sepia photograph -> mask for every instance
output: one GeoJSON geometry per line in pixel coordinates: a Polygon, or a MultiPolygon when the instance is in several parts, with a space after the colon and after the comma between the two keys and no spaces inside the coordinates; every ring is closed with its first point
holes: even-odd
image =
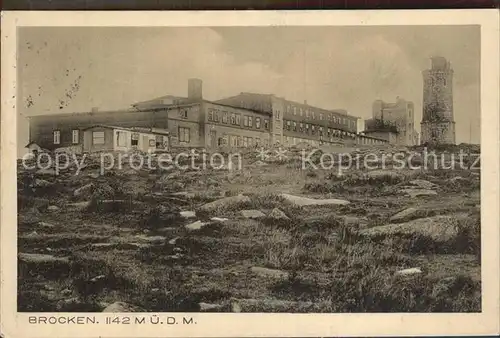
{"type": "MultiPolygon", "coordinates": [[[[15,44],[15,126],[2,122],[2,137],[7,127],[17,142],[11,148],[15,178],[2,175],[2,191],[8,179],[18,194],[11,196],[15,253],[15,310],[37,325],[75,323],[116,325],[141,323],[125,313],[171,313],[164,324],[196,325],[193,313],[329,314],[364,313],[435,313],[480,314],[485,311],[484,234],[486,223],[498,234],[498,218],[484,219],[484,193],[499,194],[484,185],[485,146],[498,157],[498,142],[485,144],[482,126],[499,120],[485,115],[484,90],[495,91],[482,85],[484,42],[482,24],[244,25],[219,24],[213,20],[211,24],[182,26],[17,26],[15,44]],[[90,313],[122,313],[118,316],[92,317],[90,313]]],[[[495,106],[489,108],[488,115],[498,114],[498,87],[495,106]]],[[[488,175],[498,176],[498,163],[488,175]]],[[[499,200],[493,194],[489,206],[499,200]]],[[[498,264],[497,253],[489,257],[498,264]]],[[[2,167],[7,159],[2,149],[2,167]]]]}

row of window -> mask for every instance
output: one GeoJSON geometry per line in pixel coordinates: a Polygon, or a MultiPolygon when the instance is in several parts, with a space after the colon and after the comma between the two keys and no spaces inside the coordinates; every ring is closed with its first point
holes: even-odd
{"type": "Polygon", "coordinates": [[[218,146],[224,146],[239,147],[248,148],[253,147],[257,147],[269,144],[267,139],[262,140],[256,136],[255,138],[243,136],[235,135],[226,135],[218,139],[218,146]]]}
{"type": "MultiPolygon", "coordinates": [[[[239,126],[241,126],[241,114],[237,113],[233,113],[229,114],[228,112],[209,109],[208,114],[208,121],[213,122],[221,122],[224,124],[229,124],[239,126]]],[[[262,127],[267,130],[269,129],[269,119],[261,119],[260,117],[256,117],[245,115],[243,117],[243,126],[246,127],[259,129],[262,127]]]]}
{"type": "Polygon", "coordinates": [[[326,129],[326,136],[331,137],[329,136],[341,137],[341,138],[345,137],[349,137],[353,138],[357,135],[354,133],[344,131],[330,128],[324,128],[323,126],[319,126],[312,124],[286,120],[285,123],[285,129],[289,131],[300,132],[302,133],[315,135],[316,134],[322,136],[325,134],[324,132],[326,129]]]}
{"type": "Polygon", "coordinates": [[[361,137],[360,138],[358,142],[360,144],[382,144],[387,143],[381,140],[371,138],[361,137]]]}
{"type": "Polygon", "coordinates": [[[356,123],[355,121],[351,121],[344,117],[340,117],[336,116],[332,113],[317,113],[314,111],[307,108],[298,107],[289,105],[287,105],[285,110],[287,114],[288,113],[295,115],[304,116],[307,118],[323,120],[327,120],[339,124],[355,127],[356,123]]]}

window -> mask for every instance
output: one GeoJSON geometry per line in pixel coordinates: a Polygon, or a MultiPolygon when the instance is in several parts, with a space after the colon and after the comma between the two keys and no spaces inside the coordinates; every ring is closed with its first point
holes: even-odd
{"type": "Polygon", "coordinates": [[[293,115],[296,115],[297,113],[296,107],[293,107],[293,115]]]}
{"type": "Polygon", "coordinates": [[[297,131],[297,124],[294,120],[293,125],[293,131],[297,131]]]}
{"type": "Polygon", "coordinates": [[[134,146],[138,146],[139,134],[140,133],[132,133],[131,136],[131,145],[134,146]]]}
{"type": "Polygon", "coordinates": [[[328,137],[332,136],[331,135],[331,129],[329,128],[328,127],[327,132],[328,137]]]}
{"type": "Polygon", "coordinates": [[[332,118],[332,114],[329,114],[328,117],[328,118],[331,122],[332,118]]]}
{"type": "Polygon", "coordinates": [[[255,139],[255,144],[257,147],[261,146],[261,139],[257,137],[255,139]]]}
{"type": "Polygon", "coordinates": [[[74,129],[73,131],[72,129],[72,143],[74,144],[78,144],[79,142],[79,131],[78,129],[74,129]]]}
{"type": "Polygon", "coordinates": [[[104,144],[105,142],[105,135],[104,131],[96,131],[92,133],[92,138],[93,142],[92,142],[94,145],[99,144],[104,144]]]}
{"type": "Polygon", "coordinates": [[[280,111],[276,111],[276,119],[279,120],[280,118],[280,111]]]}
{"type": "Polygon", "coordinates": [[[54,144],[60,144],[60,131],[54,131],[53,134],[53,140],[54,144]]]}
{"type": "Polygon", "coordinates": [[[299,126],[299,131],[302,132],[303,130],[303,123],[300,123],[299,126]]]}
{"type": "Polygon", "coordinates": [[[322,120],[323,120],[323,115],[321,112],[319,115],[319,119],[322,120]]]}
{"type": "Polygon", "coordinates": [[[265,129],[269,129],[269,120],[268,119],[264,119],[264,127],[265,129]]]}
{"type": "Polygon", "coordinates": [[[213,121],[214,119],[214,113],[212,109],[209,109],[208,114],[208,121],[213,121]]]}
{"type": "Polygon", "coordinates": [[[259,130],[261,123],[261,118],[259,117],[258,116],[255,120],[255,124],[256,128],[258,128],[259,130]]]}
{"type": "Polygon", "coordinates": [[[250,137],[248,139],[248,147],[252,147],[253,145],[253,139],[254,138],[250,137]]]}
{"type": "Polygon", "coordinates": [[[241,146],[245,147],[248,147],[248,137],[245,137],[244,135],[243,140],[243,145],[241,146]]]}
{"type": "Polygon", "coordinates": [[[236,114],[236,125],[241,125],[241,116],[240,114],[236,114]]]}
{"type": "Polygon", "coordinates": [[[236,147],[237,145],[237,136],[233,135],[231,135],[230,138],[230,143],[231,147],[236,147]]]}
{"type": "Polygon", "coordinates": [[[155,147],[158,149],[165,149],[165,147],[166,145],[162,135],[156,135],[155,138],[156,144],[155,142],[155,147]]]}
{"type": "Polygon", "coordinates": [[[310,132],[309,131],[309,124],[306,123],[305,127],[306,125],[306,133],[310,132]]]}
{"type": "Polygon", "coordinates": [[[305,112],[306,118],[309,118],[309,110],[306,110],[305,112]]]}
{"type": "Polygon", "coordinates": [[[446,78],[442,79],[444,80],[444,86],[447,86],[447,82],[446,78]]]}
{"type": "Polygon", "coordinates": [[[219,113],[218,111],[214,111],[214,120],[215,122],[219,122],[219,113]]]}
{"type": "Polygon", "coordinates": [[[235,123],[236,125],[236,117],[234,113],[232,113],[230,119],[230,123],[234,125],[235,123]]]}
{"type": "Polygon", "coordinates": [[[303,111],[301,107],[300,112],[300,116],[303,116],[303,111]]]}
{"type": "Polygon", "coordinates": [[[315,134],[315,127],[313,124],[311,127],[312,134],[315,134]]]}
{"type": "Polygon", "coordinates": [[[322,135],[323,135],[323,127],[319,127],[319,134],[322,135]]]}
{"type": "Polygon", "coordinates": [[[313,112],[311,112],[311,115],[312,119],[315,119],[315,113],[313,112]]]}
{"type": "Polygon", "coordinates": [[[190,141],[190,129],[188,128],[182,127],[178,127],[178,129],[179,141],[182,142],[189,143],[190,141]]]}
{"type": "Polygon", "coordinates": [[[249,117],[245,115],[244,118],[243,126],[244,125],[246,127],[248,127],[249,124],[248,119],[249,121],[249,117]]]}
{"type": "Polygon", "coordinates": [[[222,123],[223,123],[227,124],[228,122],[228,114],[227,112],[223,112],[222,115],[222,123]]]}
{"type": "Polygon", "coordinates": [[[286,121],[286,129],[289,130],[290,130],[291,122],[292,121],[286,121]]]}
{"type": "Polygon", "coordinates": [[[238,136],[237,139],[237,147],[241,147],[242,145],[242,140],[241,136],[238,136]]]}
{"type": "Polygon", "coordinates": [[[248,118],[248,126],[251,127],[253,126],[253,119],[250,115],[248,118]]]}
{"type": "Polygon", "coordinates": [[[184,119],[187,119],[187,109],[180,109],[179,112],[179,116],[184,119]]]}
{"type": "Polygon", "coordinates": [[[117,140],[116,143],[118,147],[126,147],[127,145],[126,132],[122,131],[117,131],[116,136],[117,136],[117,140]]]}

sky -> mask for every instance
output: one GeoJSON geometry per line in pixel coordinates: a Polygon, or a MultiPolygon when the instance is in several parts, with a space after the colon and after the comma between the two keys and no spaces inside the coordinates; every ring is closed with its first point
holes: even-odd
{"type": "Polygon", "coordinates": [[[441,26],[401,26],[237,27],[52,27],[20,28],[18,44],[18,77],[20,92],[18,96],[18,147],[20,151],[28,141],[28,121],[25,116],[86,111],[96,106],[101,110],[128,108],[132,103],[168,94],[187,96],[187,78],[195,77],[203,80],[204,99],[215,100],[243,92],[271,93],[298,102],[306,100],[311,105],[327,109],[346,109],[350,114],[366,119],[371,117],[371,105],[376,98],[393,103],[397,96],[415,102],[415,125],[420,128],[423,85],[421,71],[430,67],[430,56],[443,56],[449,60],[454,70],[454,110],[457,142],[480,143],[480,26],[441,26]]]}

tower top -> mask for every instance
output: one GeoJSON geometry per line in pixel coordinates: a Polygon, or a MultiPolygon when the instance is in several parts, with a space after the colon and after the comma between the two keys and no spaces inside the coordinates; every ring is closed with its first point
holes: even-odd
{"type": "Polygon", "coordinates": [[[444,71],[451,70],[451,65],[449,61],[448,62],[446,58],[439,56],[435,56],[431,57],[431,70],[440,70],[444,71]]]}

